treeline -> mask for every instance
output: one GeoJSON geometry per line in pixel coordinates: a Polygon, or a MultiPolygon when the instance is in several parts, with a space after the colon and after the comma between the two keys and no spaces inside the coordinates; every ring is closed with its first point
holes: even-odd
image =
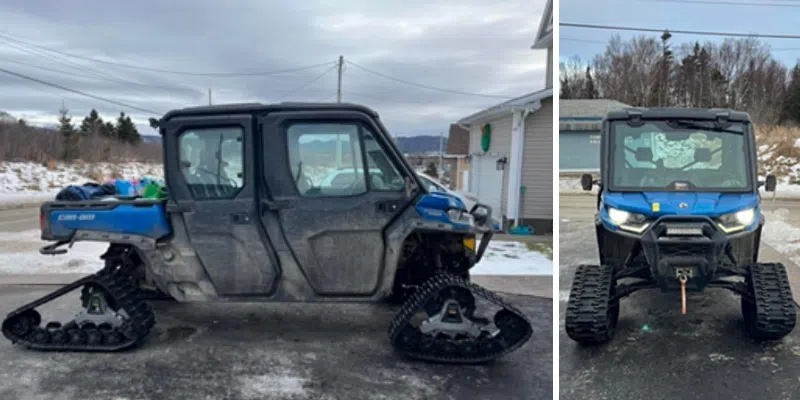
{"type": "Polygon", "coordinates": [[[617,36],[611,39],[603,52],[587,62],[575,57],[560,65],[560,99],[585,99],[604,98],[616,100],[633,106],[652,107],[670,107],[729,108],[748,112],[755,121],[762,124],[800,124],[800,61],[790,70],[780,62],[774,59],[769,46],[755,38],[727,39],[720,43],[682,43],[677,46],[670,42],[671,35],[666,31],[660,38],[641,36],[626,41],[617,36]]]}
{"type": "Polygon", "coordinates": [[[161,162],[161,145],[142,142],[142,138],[131,118],[122,112],[114,122],[104,121],[94,108],[77,127],[72,121],[67,108],[63,107],[59,111],[59,123],[55,129],[30,126],[24,119],[4,118],[0,120],[0,161],[30,161],[45,163],[56,160],[67,162],[126,162],[130,161],[153,162],[161,162]]]}
{"type": "MultiPolygon", "coordinates": [[[[121,112],[115,123],[109,122],[105,122],[94,109],[85,117],[77,130],[72,121],[68,109],[62,106],[59,112],[59,121],[58,130],[62,135],[64,142],[64,147],[61,159],[67,161],[77,158],[81,140],[81,136],[86,137],[100,137],[108,139],[132,146],[138,145],[142,142],[142,138],[130,117],[121,112]]],[[[111,150],[107,145],[103,150],[107,152],[111,150]]],[[[112,154],[106,154],[109,158],[112,154]]]]}

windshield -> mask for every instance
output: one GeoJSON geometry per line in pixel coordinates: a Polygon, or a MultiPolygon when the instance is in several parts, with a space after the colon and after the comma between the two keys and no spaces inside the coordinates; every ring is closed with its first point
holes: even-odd
{"type": "Polygon", "coordinates": [[[611,149],[610,172],[610,190],[704,191],[749,191],[751,187],[748,171],[749,164],[744,139],[745,126],[741,123],[733,123],[723,129],[715,127],[714,121],[682,121],[646,121],[642,126],[631,126],[625,121],[612,121],[610,132],[611,149]]]}

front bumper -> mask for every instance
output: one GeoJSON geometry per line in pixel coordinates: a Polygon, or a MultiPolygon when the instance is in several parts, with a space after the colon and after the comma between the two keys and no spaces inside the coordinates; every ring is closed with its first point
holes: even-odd
{"type": "Polygon", "coordinates": [[[635,270],[647,269],[650,276],[663,291],[680,290],[679,274],[687,275],[687,290],[699,291],[703,289],[713,280],[726,274],[736,267],[755,262],[760,230],[760,225],[754,230],[727,235],[708,217],[696,216],[662,216],[651,224],[641,235],[611,230],[599,223],[598,227],[599,243],[601,247],[601,260],[607,255],[618,255],[610,258],[616,260],[617,267],[635,270]]]}

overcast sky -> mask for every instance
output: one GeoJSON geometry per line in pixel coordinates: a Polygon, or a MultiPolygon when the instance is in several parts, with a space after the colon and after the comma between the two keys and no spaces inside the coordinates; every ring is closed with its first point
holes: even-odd
{"type": "MultiPolygon", "coordinates": [[[[311,1],[231,0],[155,1],[28,0],[0,2],[0,55],[1,68],[159,113],[175,108],[208,104],[207,88],[211,88],[213,103],[295,101],[336,101],[336,69],[331,69],[339,55],[366,68],[403,80],[453,90],[499,96],[514,97],[544,88],[546,52],[531,49],[546,0],[499,0],[311,1]],[[28,46],[32,44],[70,54],[153,69],[204,73],[229,72],[267,72],[321,64],[327,65],[282,74],[239,77],[197,76],[144,71],[84,60],[28,46]],[[330,68],[329,73],[310,83],[330,68]]],[[[446,131],[451,122],[500,102],[504,99],[454,94],[404,84],[346,65],[343,80],[343,101],[366,104],[379,112],[393,135],[437,134],[446,131]]],[[[77,122],[94,107],[105,117],[115,117],[121,110],[133,116],[143,134],[155,133],[145,122],[151,115],[27,81],[0,71],[0,109],[33,122],[52,122],[63,100],[77,122]]]]}
{"type": "MultiPolygon", "coordinates": [[[[560,0],[559,16],[562,23],[577,23],[660,29],[728,32],[735,33],[800,35],[800,1],[794,0],[560,0]],[[761,3],[757,5],[735,5],[730,3],[761,3]],[[722,4],[708,4],[704,3],[726,3],[722,4]]],[[[591,60],[595,54],[603,52],[606,43],[615,33],[626,39],[645,33],[576,28],[560,26],[560,57],[561,62],[576,54],[584,60],[591,60]]],[[[800,39],[762,39],[773,48],[773,56],[791,68],[800,57],[800,39]]],[[[705,41],[721,42],[725,37],[674,34],[670,41],[676,45],[684,42],[705,41]]],[[[653,38],[660,35],[652,32],[653,38]]]]}

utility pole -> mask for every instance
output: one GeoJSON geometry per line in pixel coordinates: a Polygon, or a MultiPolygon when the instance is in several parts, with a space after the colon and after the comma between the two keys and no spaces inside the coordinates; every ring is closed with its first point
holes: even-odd
{"type": "Polygon", "coordinates": [[[209,106],[212,105],[212,101],[211,88],[209,88],[208,91],[208,98],[209,106]]]}
{"type": "Polygon", "coordinates": [[[443,133],[440,133],[439,157],[439,180],[442,181],[443,179],[444,172],[443,157],[444,152],[443,141],[444,138],[443,133]]]}
{"type": "Polygon", "coordinates": [[[342,91],[342,84],[343,62],[343,56],[341,55],[339,56],[338,65],[338,75],[337,96],[337,103],[341,103],[342,91]]]}

